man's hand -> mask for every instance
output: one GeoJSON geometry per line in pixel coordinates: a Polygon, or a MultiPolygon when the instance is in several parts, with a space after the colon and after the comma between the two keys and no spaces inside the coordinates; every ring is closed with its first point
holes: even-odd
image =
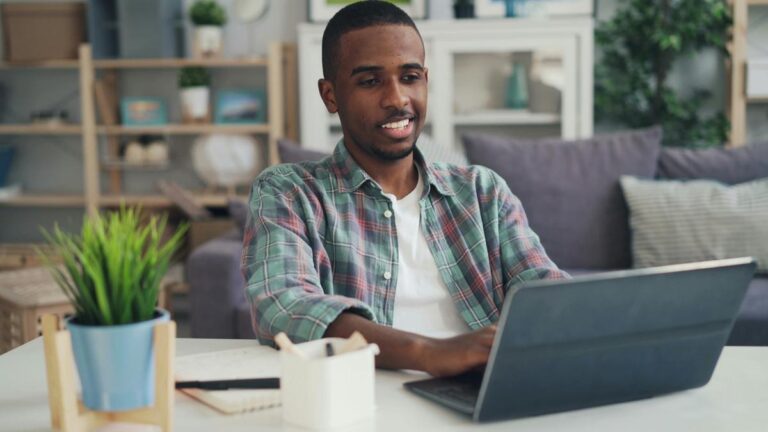
{"type": "Polygon", "coordinates": [[[422,359],[423,365],[422,369],[431,375],[438,377],[457,375],[486,365],[493,342],[497,326],[495,324],[488,327],[465,334],[445,339],[432,339],[427,342],[422,359]]]}
{"type": "Polygon", "coordinates": [[[436,377],[456,375],[484,366],[487,362],[496,330],[496,324],[470,333],[446,339],[436,339],[402,331],[374,323],[363,317],[350,313],[342,313],[328,328],[325,337],[348,337],[355,331],[361,332],[368,342],[377,344],[380,348],[381,353],[376,359],[377,367],[388,369],[411,369],[424,371],[436,377]]]}

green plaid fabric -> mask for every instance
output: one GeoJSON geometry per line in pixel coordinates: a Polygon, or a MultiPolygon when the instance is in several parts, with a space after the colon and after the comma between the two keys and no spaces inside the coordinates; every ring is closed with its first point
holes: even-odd
{"type": "MultiPolygon", "coordinates": [[[[332,155],[320,161],[279,165],[265,170],[254,182],[250,199],[250,212],[245,230],[242,263],[255,334],[262,343],[272,344],[273,336],[281,331],[297,342],[321,338],[329,325],[344,311],[354,312],[378,323],[391,326],[398,273],[397,229],[390,202],[377,184],[357,164],[340,141],[332,155]]],[[[529,227],[521,204],[498,175],[486,168],[475,166],[463,167],[447,164],[427,164],[417,150],[416,160],[425,176],[425,190],[421,200],[421,229],[437,266],[461,316],[472,330],[482,328],[498,320],[505,295],[513,285],[525,280],[568,277],[547,256],[536,235],[529,227]]]]}

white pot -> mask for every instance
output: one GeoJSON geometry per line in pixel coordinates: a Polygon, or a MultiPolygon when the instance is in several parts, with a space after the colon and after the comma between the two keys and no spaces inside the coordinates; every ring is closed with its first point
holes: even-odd
{"type": "Polygon", "coordinates": [[[222,27],[216,26],[196,26],[194,29],[193,52],[195,57],[216,57],[220,55],[222,51],[223,41],[223,36],[222,27]]]}
{"type": "Polygon", "coordinates": [[[210,92],[208,87],[191,87],[181,89],[180,94],[182,108],[185,119],[194,120],[207,120],[209,116],[209,106],[210,92]]]}

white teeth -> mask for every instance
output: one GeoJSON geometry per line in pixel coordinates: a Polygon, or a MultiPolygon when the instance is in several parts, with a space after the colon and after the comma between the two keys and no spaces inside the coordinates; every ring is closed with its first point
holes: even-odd
{"type": "Polygon", "coordinates": [[[408,125],[410,120],[409,119],[405,119],[397,122],[393,122],[382,125],[383,128],[396,129],[400,129],[404,128],[408,125]]]}

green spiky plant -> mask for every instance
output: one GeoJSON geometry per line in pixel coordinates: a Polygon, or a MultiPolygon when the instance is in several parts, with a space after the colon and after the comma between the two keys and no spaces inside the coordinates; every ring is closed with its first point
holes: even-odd
{"type": "Polygon", "coordinates": [[[223,26],[227,20],[227,16],[223,7],[218,4],[215,0],[197,0],[191,7],[189,13],[192,23],[196,26],[202,26],[206,25],[215,26],[223,26]]]}
{"type": "Polygon", "coordinates": [[[167,217],[151,216],[148,222],[143,222],[141,209],[123,208],[106,216],[85,217],[80,235],[66,232],[55,226],[52,233],[43,229],[43,234],[52,246],[53,252],[38,251],[57,283],[69,299],[75,310],[77,323],[84,325],[115,325],[133,323],[153,319],[158,299],[161,280],[166,273],[172,258],[182,241],[187,228],[184,224],[164,243],[162,237],[167,225],[167,217]],[[64,263],[61,267],[54,264],[55,255],[64,263]]]}
{"type": "Polygon", "coordinates": [[[180,88],[201,87],[208,87],[211,81],[210,74],[205,68],[194,66],[188,66],[181,69],[178,76],[178,84],[180,88]]]}
{"type": "Polygon", "coordinates": [[[603,54],[595,69],[595,112],[597,119],[629,127],[642,127],[660,124],[664,130],[664,144],[671,146],[703,147],[720,145],[726,140],[730,125],[727,119],[721,112],[708,116],[702,115],[700,108],[711,96],[710,88],[696,88],[688,98],[670,87],[668,78],[677,61],[712,47],[727,56],[726,47],[732,22],[731,12],[726,0],[622,0],[620,8],[611,20],[600,24],[595,33],[596,44],[603,54]]]}

